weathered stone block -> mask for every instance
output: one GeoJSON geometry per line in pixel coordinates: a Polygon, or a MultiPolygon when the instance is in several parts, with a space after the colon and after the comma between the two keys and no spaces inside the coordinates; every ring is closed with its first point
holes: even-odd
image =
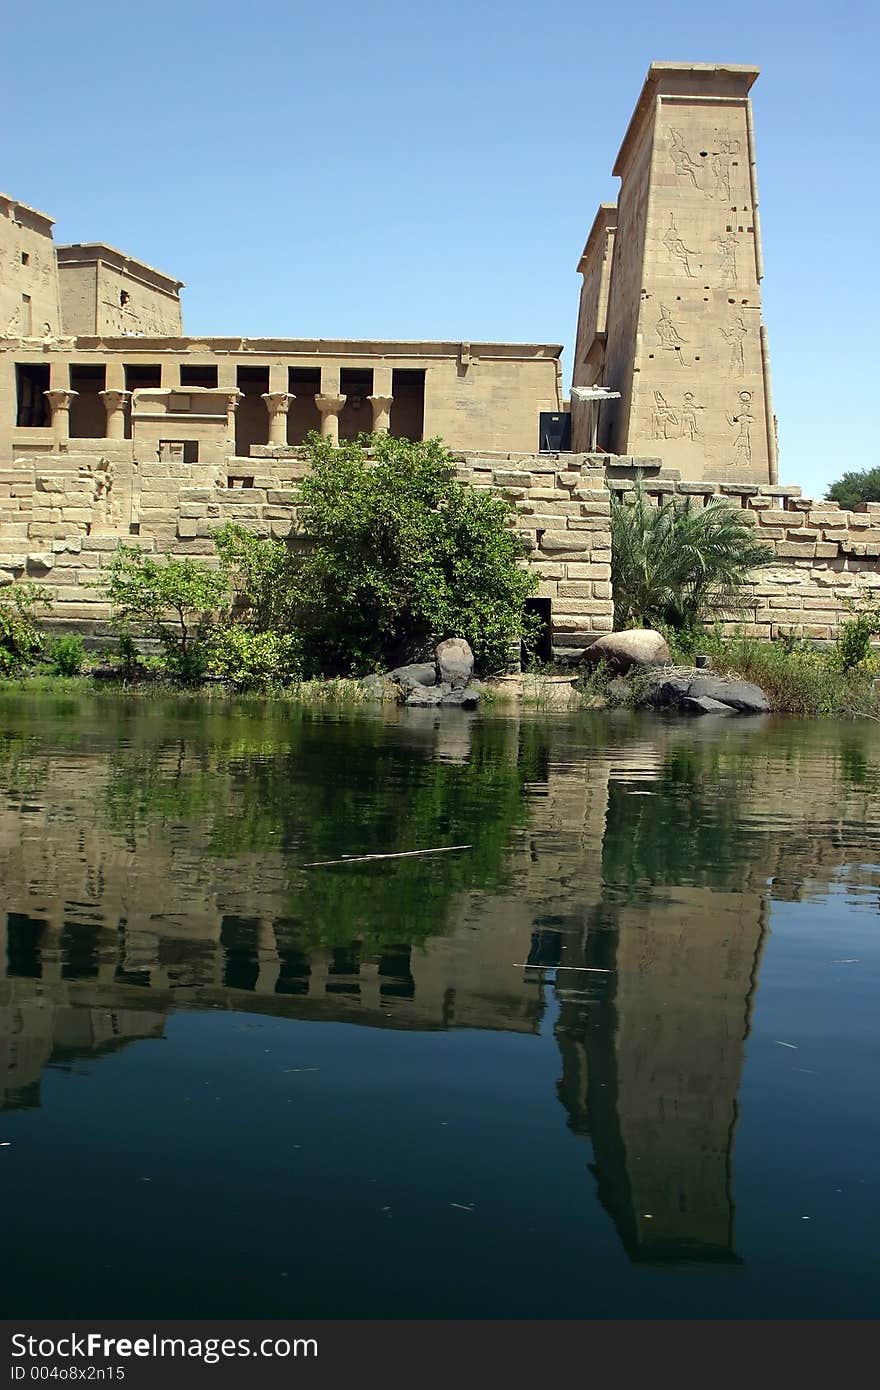
{"type": "Polygon", "coordinates": [[[591,543],[588,536],[582,536],[574,532],[566,530],[556,532],[546,531],[539,539],[540,550],[546,553],[562,553],[588,551],[591,543]]]}
{"type": "Polygon", "coordinates": [[[566,579],[611,580],[611,568],[610,563],[603,563],[599,562],[593,563],[567,562],[566,567],[566,579]]]}
{"type": "Polygon", "coordinates": [[[813,558],[815,551],[815,543],[779,542],[776,547],[777,554],[781,556],[804,558],[813,558]]]}

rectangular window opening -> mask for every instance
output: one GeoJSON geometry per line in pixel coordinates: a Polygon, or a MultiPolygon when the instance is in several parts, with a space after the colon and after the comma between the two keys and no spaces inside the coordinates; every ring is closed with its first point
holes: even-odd
{"type": "Polygon", "coordinates": [[[163,462],[190,464],[197,463],[199,456],[199,441],[189,440],[178,441],[172,440],[159,440],[159,458],[163,462]]]}
{"type": "Polygon", "coordinates": [[[425,382],[426,374],[424,369],[395,368],[392,373],[392,401],[389,431],[392,436],[418,441],[424,437],[425,382]]]}
{"type": "Polygon", "coordinates": [[[106,366],[102,364],[70,364],[70,390],[76,393],[70,406],[70,438],[100,439],[106,437],[106,410],[100,394],[106,387],[106,366]]]}
{"type": "Polygon", "coordinates": [[[16,425],[20,428],[46,428],[51,422],[51,413],[48,402],[44,394],[50,387],[50,368],[48,364],[26,364],[18,363],[16,367],[16,381],[17,403],[16,425]]]}
{"type": "Polygon", "coordinates": [[[180,387],[192,387],[210,389],[218,389],[218,368],[216,364],[181,364],[180,369],[180,387]]]}

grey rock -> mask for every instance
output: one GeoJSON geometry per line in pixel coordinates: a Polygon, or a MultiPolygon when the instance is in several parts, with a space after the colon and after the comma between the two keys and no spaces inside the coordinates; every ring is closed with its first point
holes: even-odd
{"type": "Polygon", "coordinates": [[[677,705],[682,699],[688,695],[691,682],[687,679],[679,677],[667,677],[659,680],[649,691],[647,697],[648,703],[657,707],[668,707],[677,705]]]}
{"type": "Polygon", "coordinates": [[[584,651],[583,661],[590,666],[605,661],[616,672],[623,673],[635,666],[644,667],[671,665],[671,656],[668,645],[661,634],[649,629],[640,629],[613,633],[599,638],[584,651]]]}
{"type": "Polygon", "coordinates": [[[440,705],[444,695],[443,687],[436,685],[430,687],[422,685],[415,685],[405,699],[405,706],[413,708],[428,708],[440,705]]]}
{"type": "Polygon", "coordinates": [[[434,663],[414,663],[399,667],[387,673],[387,678],[397,683],[407,694],[417,686],[431,687],[437,683],[437,672],[434,663]]]}
{"type": "Polygon", "coordinates": [[[399,692],[395,684],[385,676],[377,674],[371,674],[361,679],[359,683],[366,697],[372,699],[383,701],[397,700],[399,692]]]}
{"type": "Polygon", "coordinates": [[[474,669],[474,655],[469,645],[463,638],[451,638],[443,641],[436,648],[437,664],[441,682],[448,682],[454,688],[464,688],[470,680],[474,669]]]}
{"type": "Polygon", "coordinates": [[[459,707],[466,710],[472,710],[477,709],[480,701],[480,692],[470,687],[465,688],[455,688],[443,696],[441,702],[442,707],[459,707]]]}
{"type": "Polygon", "coordinates": [[[694,698],[706,697],[720,702],[741,713],[765,713],[769,711],[769,703],[767,697],[761,688],[755,684],[742,681],[729,681],[716,677],[699,677],[691,682],[687,693],[694,698]]]}
{"type": "Polygon", "coordinates": [[[721,714],[729,717],[734,713],[733,709],[728,705],[707,696],[696,696],[686,695],[681,698],[678,707],[684,712],[694,714],[721,714]]]}

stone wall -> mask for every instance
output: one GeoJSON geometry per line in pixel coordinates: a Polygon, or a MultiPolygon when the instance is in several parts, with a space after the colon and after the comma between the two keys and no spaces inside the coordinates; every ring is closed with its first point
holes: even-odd
{"type": "MultiPolygon", "coordinates": [[[[834,639],[841,625],[850,615],[851,602],[880,602],[880,503],[869,503],[854,511],[843,511],[836,502],[809,500],[797,486],[681,481],[673,472],[668,476],[642,478],[647,495],[656,501],[670,496],[687,497],[692,505],[702,506],[714,496],[742,509],[743,521],[754,528],[756,538],[772,547],[779,562],[756,576],[744,615],[726,628],[742,627],[746,634],[769,639],[792,633],[812,639],[834,639]]],[[[612,467],[609,472],[609,488],[618,495],[626,497],[638,470],[612,467]]]]}
{"type": "MultiPolygon", "coordinates": [[[[193,487],[193,467],[169,458],[140,461],[133,475],[109,454],[67,454],[17,460],[13,470],[0,471],[0,586],[25,579],[45,585],[53,595],[52,623],[76,627],[93,637],[109,636],[110,609],[99,588],[102,576],[120,542],[156,554],[216,559],[212,533],[229,520],[239,522],[262,536],[284,539],[296,535],[298,485],[309,467],[301,449],[256,447],[256,457],[228,460],[226,487],[207,481],[193,487]]],[[[478,489],[496,491],[507,497],[514,509],[513,523],[522,536],[539,581],[538,598],[548,602],[553,648],[559,654],[573,655],[613,626],[610,569],[609,501],[601,463],[594,455],[455,454],[458,477],[478,489]]]]}
{"type": "MultiPolygon", "coordinates": [[[[700,507],[715,496],[739,508],[758,538],[773,547],[778,562],[755,578],[745,613],[727,629],[741,625],[748,634],[770,639],[792,632],[814,639],[834,640],[854,601],[880,601],[880,502],[849,513],[834,503],[805,498],[795,486],[683,480],[650,460],[579,454],[483,453],[455,453],[458,477],[478,489],[496,491],[507,498],[540,584],[536,593],[550,622],[553,653],[559,657],[575,655],[613,625],[609,491],[626,497],[638,474],[652,500],[676,495],[700,507]]],[[[13,469],[0,472],[0,586],[25,579],[46,585],[53,597],[53,625],[73,625],[91,637],[109,636],[110,610],[97,585],[120,542],[152,553],[216,559],[212,534],[227,521],[237,521],[262,536],[284,539],[296,535],[298,487],[308,468],[304,450],[285,446],[255,446],[254,457],[228,459],[224,468],[227,486],[216,486],[213,469],[194,467],[172,457],[145,459],[134,465],[110,444],[104,453],[61,454],[17,460],[13,469]]]]}

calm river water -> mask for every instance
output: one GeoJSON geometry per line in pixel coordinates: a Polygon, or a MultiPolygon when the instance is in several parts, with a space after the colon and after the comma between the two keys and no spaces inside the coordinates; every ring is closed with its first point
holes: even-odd
{"type": "Polygon", "coordinates": [[[338,716],[268,705],[5,693],[0,700],[0,1221],[5,1316],[682,1317],[877,1316],[880,1019],[880,726],[773,719],[687,722],[626,715],[501,715],[369,710],[338,716]],[[324,864],[324,860],[464,845],[434,856],[324,864]]]}

